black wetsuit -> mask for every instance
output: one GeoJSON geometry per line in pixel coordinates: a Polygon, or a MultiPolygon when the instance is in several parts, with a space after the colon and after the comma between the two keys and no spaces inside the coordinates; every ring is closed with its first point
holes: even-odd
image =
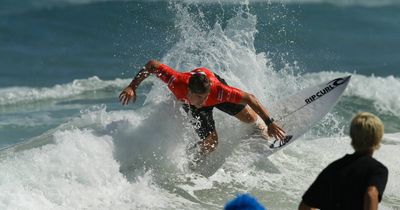
{"type": "Polygon", "coordinates": [[[322,171],[314,182],[303,196],[303,202],[310,206],[325,210],[354,210],[363,209],[364,196],[369,186],[376,186],[379,192],[379,201],[381,201],[388,177],[388,169],[381,163],[369,155],[355,153],[350,155],[346,155],[342,158],[335,161],[322,171]]]}
{"type": "MultiPolygon", "coordinates": [[[[192,105],[183,104],[183,108],[186,112],[191,114],[194,118],[198,120],[198,122],[194,122],[195,130],[198,135],[201,139],[205,139],[209,134],[215,130],[215,122],[213,118],[213,108],[215,107],[220,110],[228,114],[233,116],[237,114],[245,108],[245,105],[226,102],[215,105],[198,108],[192,105]]],[[[225,80],[220,77],[214,73],[214,74],[222,84],[228,85],[225,80]]]]}

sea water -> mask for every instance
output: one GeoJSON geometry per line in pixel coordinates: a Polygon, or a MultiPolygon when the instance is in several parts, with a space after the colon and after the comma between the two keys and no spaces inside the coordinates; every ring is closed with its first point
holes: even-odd
{"type": "Polygon", "coordinates": [[[353,152],[348,135],[349,120],[359,111],[369,111],[379,116],[385,124],[385,133],[381,147],[373,156],[389,168],[389,178],[380,209],[400,209],[399,185],[400,169],[397,155],[400,151],[400,50],[400,3],[394,0],[342,1],[319,0],[251,1],[219,1],[215,0],[157,1],[68,0],[58,1],[38,0],[10,1],[0,2],[0,189],[0,209],[222,209],[225,203],[241,193],[252,193],[267,209],[296,209],[305,191],[323,168],[336,159],[353,152]],[[246,138],[247,127],[236,119],[216,110],[214,114],[220,143],[214,155],[225,160],[215,174],[207,178],[191,172],[188,168],[187,146],[199,140],[184,112],[163,83],[151,76],[138,88],[138,100],[124,107],[118,101],[118,94],[149,59],[157,59],[180,71],[188,71],[196,67],[204,66],[218,73],[231,85],[252,93],[267,107],[303,88],[338,77],[352,75],[352,79],[343,96],[331,112],[318,124],[297,141],[279,152],[267,157],[246,138]]]}

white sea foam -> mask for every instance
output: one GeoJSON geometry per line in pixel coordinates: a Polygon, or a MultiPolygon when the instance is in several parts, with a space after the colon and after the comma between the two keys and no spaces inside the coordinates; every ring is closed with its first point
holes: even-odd
{"type": "Polygon", "coordinates": [[[294,67],[289,65],[277,72],[271,61],[264,52],[257,53],[254,46],[255,35],[257,31],[256,27],[257,17],[249,13],[246,5],[239,10],[237,15],[229,20],[224,28],[218,22],[211,26],[203,26],[206,24],[203,19],[197,17],[204,17],[201,11],[199,14],[191,14],[184,5],[176,4],[176,10],[178,11],[177,16],[176,25],[182,32],[182,39],[173,47],[168,52],[162,61],[170,65],[178,70],[189,70],[199,66],[203,66],[212,70],[227,80],[229,84],[249,92],[256,94],[262,102],[267,105],[274,101],[282,95],[289,94],[290,90],[294,90],[300,86],[296,82],[298,76],[293,71],[294,67]]]}
{"type": "Polygon", "coordinates": [[[13,153],[1,160],[0,165],[0,209],[7,209],[135,209],[180,209],[184,208],[183,204],[190,206],[190,202],[184,200],[160,188],[154,183],[151,170],[129,182],[119,171],[121,167],[114,157],[114,145],[112,137],[108,135],[97,135],[87,129],[72,129],[65,131],[58,131],[53,134],[54,144],[48,144],[40,148],[26,150],[18,153],[13,153]]]}
{"type": "MultiPolygon", "coordinates": [[[[81,116],[55,130],[52,135],[53,143],[37,148],[32,148],[2,156],[0,163],[0,207],[6,209],[108,209],[112,208],[125,209],[137,208],[144,209],[168,209],[173,208],[216,209],[225,202],[210,201],[209,197],[197,193],[217,190],[235,193],[246,192],[246,189],[256,189],[265,193],[258,198],[267,207],[273,209],[291,209],[296,207],[302,194],[320,171],[330,162],[352,151],[348,137],[336,138],[323,138],[310,140],[305,137],[267,159],[263,157],[262,148],[249,147],[249,142],[243,141],[237,147],[233,147],[233,151],[224,164],[214,175],[207,179],[186,174],[177,164],[186,158],[178,154],[182,149],[179,145],[185,144],[185,135],[175,127],[183,124],[170,113],[176,113],[173,104],[164,104],[166,109],[162,110],[154,105],[135,111],[120,111],[106,112],[106,106],[83,111],[81,116]],[[189,195],[205,203],[201,204],[187,200],[181,193],[176,194],[166,189],[162,184],[166,175],[175,177],[166,184],[185,190],[189,195]],[[215,207],[204,207],[208,201],[215,207]],[[192,179],[189,183],[178,180],[192,179]],[[152,128],[157,128],[157,132],[152,132],[152,128]]],[[[389,202],[395,202],[399,199],[397,191],[400,173],[395,154],[399,154],[400,134],[385,134],[382,147],[376,152],[375,157],[386,165],[391,172],[381,209],[391,209],[389,202]]],[[[227,118],[218,119],[221,142],[220,147],[228,147],[239,126],[227,118]]],[[[219,148],[216,152],[225,152],[224,148],[219,148]]]]}

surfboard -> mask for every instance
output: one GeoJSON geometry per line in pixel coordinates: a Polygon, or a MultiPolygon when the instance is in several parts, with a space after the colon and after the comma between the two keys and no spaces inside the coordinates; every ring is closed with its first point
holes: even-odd
{"type": "Polygon", "coordinates": [[[272,139],[268,140],[269,148],[268,155],[273,154],[296,140],[320,121],[335,105],[339,100],[350,81],[351,76],[346,76],[327,81],[315,86],[309,87],[302,90],[293,95],[279,101],[270,107],[270,111],[275,118],[275,122],[283,128],[287,134],[285,140],[279,141],[272,139]]]}
{"type": "MultiPolygon", "coordinates": [[[[281,126],[287,135],[283,141],[277,140],[271,138],[267,140],[263,139],[262,143],[268,145],[267,149],[263,149],[263,155],[268,156],[291,144],[319,122],[335,105],[339,100],[350,81],[351,76],[346,76],[327,81],[317,85],[306,88],[290,96],[280,100],[273,104],[269,108],[270,112],[276,123],[281,126]]],[[[224,161],[217,161],[212,153],[209,157],[202,157],[205,159],[191,166],[191,170],[208,177],[215,173],[224,161]]]]}

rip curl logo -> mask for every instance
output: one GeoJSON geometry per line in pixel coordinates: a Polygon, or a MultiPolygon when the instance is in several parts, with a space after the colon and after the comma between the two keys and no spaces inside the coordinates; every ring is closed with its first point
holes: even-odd
{"type": "Polygon", "coordinates": [[[313,95],[305,99],[306,104],[308,104],[314,101],[319,98],[328,93],[337,87],[341,85],[347,81],[349,79],[347,78],[337,78],[327,83],[328,86],[320,90],[313,95]]]}

